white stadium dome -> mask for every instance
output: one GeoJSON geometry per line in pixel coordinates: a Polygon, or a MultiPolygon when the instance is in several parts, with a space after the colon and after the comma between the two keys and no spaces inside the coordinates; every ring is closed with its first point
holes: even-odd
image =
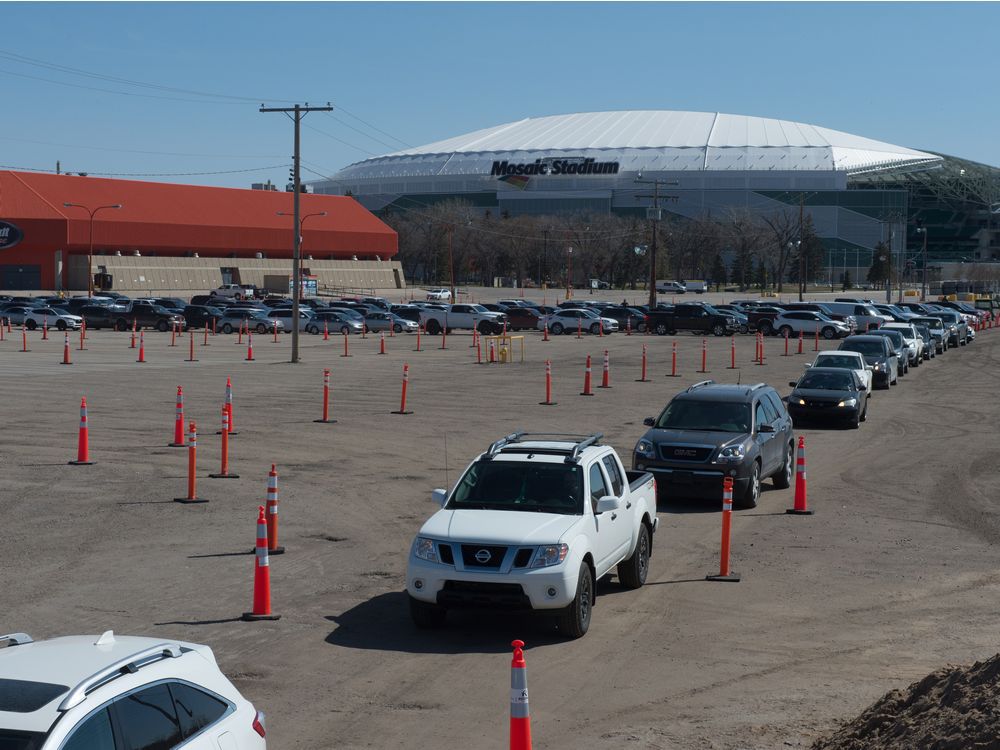
{"type": "MultiPolygon", "coordinates": [[[[614,174],[640,171],[838,172],[847,174],[941,161],[939,156],[822,127],[790,121],[720,113],[640,110],[567,114],[524,119],[351,164],[333,178],[339,181],[449,175],[475,175],[500,176],[495,163],[507,160],[506,174],[526,174],[510,168],[516,164],[549,163],[566,154],[580,167],[562,174],[614,174]],[[582,167],[587,158],[595,165],[615,163],[614,171],[582,167]]],[[[535,169],[527,174],[553,174],[535,169]]]]}

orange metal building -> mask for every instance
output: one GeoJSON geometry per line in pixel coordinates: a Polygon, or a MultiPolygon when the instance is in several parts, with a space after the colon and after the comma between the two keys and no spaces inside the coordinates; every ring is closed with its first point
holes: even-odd
{"type": "MultiPolygon", "coordinates": [[[[277,213],[293,211],[293,193],[182,185],[65,175],[0,171],[0,289],[68,289],[69,256],[88,256],[92,228],[95,267],[101,256],[127,255],[216,258],[292,258],[293,218],[277,213]],[[64,206],[67,202],[91,209],[121,203],[122,209],[102,209],[91,219],[88,209],[64,206]]],[[[397,234],[351,197],[303,194],[299,203],[301,216],[326,212],[326,216],[311,216],[303,223],[302,254],[320,260],[387,260],[397,253],[397,234]]]]}

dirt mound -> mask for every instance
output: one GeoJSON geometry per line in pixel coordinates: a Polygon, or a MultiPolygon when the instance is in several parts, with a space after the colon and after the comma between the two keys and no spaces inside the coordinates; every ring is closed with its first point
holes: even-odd
{"type": "Polygon", "coordinates": [[[986,661],[976,663],[970,667],[951,667],[938,670],[903,691],[893,690],[835,733],[814,743],[813,750],[935,750],[1000,749],[1000,653],[986,661]]]}

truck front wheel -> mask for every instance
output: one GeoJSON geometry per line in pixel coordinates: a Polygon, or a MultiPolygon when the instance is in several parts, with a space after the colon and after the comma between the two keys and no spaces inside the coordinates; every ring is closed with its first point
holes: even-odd
{"type": "Polygon", "coordinates": [[[121,318],[116,321],[115,325],[115,329],[119,331],[126,331],[128,327],[128,322],[123,318],[121,318]]]}
{"type": "Polygon", "coordinates": [[[431,319],[427,321],[425,328],[426,332],[430,335],[438,335],[441,331],[441,326],[439,322],[435,319],[431,319]]]}
{"type": "Polygon", "coordinates": [[[721,324],[717,324],[713,327],[712,331],[715,336],[718,337],[724,336],[726,333],[726,328],[721,324]]]}
{"type": "Polygon", "coordinates": [[[409,599],[411,619],[418,628],[425,629],[441,628],[445,623],[447,610],[439,605],[429,603],[416,599],[411,596],[409,599]]]}
{"type": "Polygon", "coordinates": [[[165,320],[159,320],[156,325],[156,329],[161,332],[165,332],[168,330],[169,326],[168,322],[165,320]]]}
{"type": "Polygon", "coordinates": [[[618,564],[617,571],[620,583],[627,589],[636,589],[644,585],[648,572],[648,566],[650,551],[649,531],[645,525],[641,523],[635,549],[632,555],[627,559],[618,564]]]}
{"type": "Polygon", "coordinates": [[[560,615],[557,624],[558,628],[566,637],[574,639],[582,637],[588,631],[592,612],[594,586],[590,569],[586,563],[581,563],[576,593],[574,600],[560,615]]]}

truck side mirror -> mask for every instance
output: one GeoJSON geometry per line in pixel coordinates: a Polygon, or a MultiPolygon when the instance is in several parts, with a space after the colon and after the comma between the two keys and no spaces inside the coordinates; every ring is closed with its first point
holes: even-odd
{"type": "Polygon", "coordinates": [[[655,418],[653,417],[648,417],[644,418],[643,423],[645,426],[649,426],[651,427],[655,425],[655,418]]]}
{"type": "Polygon", "coordinates": [[[797,385],[796,381],[789,381],[789,386],[793,387],[793,388],[797,385]]]}
{"type": "Polygon", "coordinates": [[[595,513],[597,515],[607,512],[617,511],[620,507],[620,499],[610,495],[602,496],[598,501],[595,513]]]}
{"type": "Polygon", "coordinates": [[[447,499],[447,490],[439,488],[432,490],[432,498],[435,503],[442,507],[443,507],[447,499]]]}

